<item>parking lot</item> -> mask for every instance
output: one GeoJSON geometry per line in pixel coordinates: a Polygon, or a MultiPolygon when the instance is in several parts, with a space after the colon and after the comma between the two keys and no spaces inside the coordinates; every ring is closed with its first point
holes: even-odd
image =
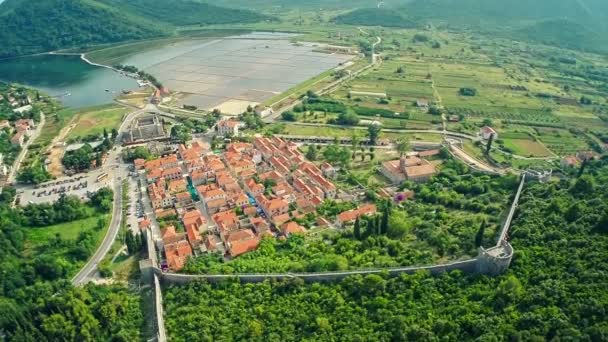
{"type": "Polygon", "coordinates": [[[142,190],[139,183],[140,179],[140,175],[138,173],[134,173],[130,172],[129,177],[127,177],[128,183],[129,184],[128,189],[127,220],[126,222],[128,227],[135,233],[139,232],[139,221],[143,220],[146,216],[150,217],[150,213],[146,213],[143,206],[142,199],[142,190]]]}
{"type": "Polygon", "coordinates": [[[69,177],[65,177],[35,186],[22,187],[18,188],[17,196],[18,204],[24,206],[30,204],[47,203],[51,203],[57,200],[63,194],[76,196],[84,200],[89,193],[93,193],[104,187],[108,186],[111,177],[103,177],[104,172],[102,169],[85,174],[80,174],[69,177]]]}

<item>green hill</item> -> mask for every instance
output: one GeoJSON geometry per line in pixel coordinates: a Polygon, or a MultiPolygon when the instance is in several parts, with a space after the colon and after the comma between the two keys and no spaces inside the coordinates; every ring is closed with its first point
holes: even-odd
{"type": "Polygon", "coordinates": [[[180,0],[176,1],[140,0],[97,0],[114,7],[123,9],[133,13],[137,13],[144,17],[158,20],[178,26],[182,25],[203,24],[219,24],[242,23],[250,23],[259,21],[270,18],[251,11],[239,9],[231,9],[193,1],[180,0]]]}
{"type": "Polygon", "coordinates": [[[499,0],[414,0],[399,11],[407,14],[413,19],[422,22],[441,22],[454,27],[463,27],[512,38],[562,47],[605,53],[608,49],[604,47],[608,41],[605,37],[608,32],[608,1],[600,0],[511,0],[507,1],[499,0]]]}
{"type": "Polygon", "coordinates": [[[417,24],[399,13],[392,10],[381,8],[361,8],[333,18],[335,23],[341,24],[354,25],[373,26],[396,27],[401,27],[406,28],[413,27],[417,24]]]}
{"type": "Polygon", "coordinates": [[[379,25],[389,27],[393,26],[406,27],[414,22],[421,24],[430,23],[506,37],[567,48],[598,52],[608,52],[608,1],[602,0],[469,0],[412,0],[389,10],[367,9],[356,10],[335,18],[336,22],[345,24],[373,26],[379,25]]]}
{"type": "Polygon", "coordinates": [[[601,0],[511,0],[507,1],[499,0],[414,0],[400,9],[413,18],[424,20],[433,20],[444,21],[450,24],[464,25],[472,27],[477,27],[481,25],[487,25],[493,27],[506,25],[512,27],[534,23],[540,21],[565,19],[575,23],[595,28],[608,27],[608,2],[601,0]]]}
{"type": "Polygon", "coordinates": [[[253,22],[261,20],[266,17],[250,11],[224,8],[188,0],[45,0],[28,1],[20,0],[6,0],[0,7],[0,58],[50,51],[59,49],[166,36],[173,34],[176,25],[229,23],[238,22],[253,22]]]}
{"type": "Polygon", "coordinates": [[[549,20],[536,23],[510,32],[511,37],[524,41],[528,41],[571,49],[604,53],[608,51],[606,44],[608,40],[597,32],[585,26],[563,19],[561,20],[549,20]]]}

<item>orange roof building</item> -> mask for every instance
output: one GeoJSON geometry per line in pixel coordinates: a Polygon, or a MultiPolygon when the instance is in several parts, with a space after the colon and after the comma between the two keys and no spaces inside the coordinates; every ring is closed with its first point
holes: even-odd
{"type": "Polygon", "coordinates": [[[377,211],[377,207],[373,204],[368,204],[356,209],[347,211],[342,213],[338,215],[336,224],[340,227],[348,223],[354,222],[358,218],[362,216],[374,215],[377,211]]]}
{"type": "Polygon", "coordinates": [[[189,241],[192,246],[198,246],[202,242],[202,238],[198,229],[194,224],[190,224],[192,225],[186,226],[186,230],[187,236],[189,241]]]}
{"type": "Polygon", "coordinates": [[[281,232],[286,236],[288,236],[292,234],[304,234],[306,233],[306,229],[298,224],[298,223],[292,221],[284,224],[281,227],[281,232]]]}
{"type": "Polygon", "coordinates": [[[162,238],[164,246],[165,255],[169,269],[173,271],[178,271],[182,269],[186,262],[188,257],[192,255],[192,249],[186,238],[186,234],[182,233],[177,233],[174,226],[168,226],[162,233],[162,238]]]}
{"type": "Polygon", "coordinates": [[[187,182],[182,177],[181,179],[171,180],[168,184],[168,189],[171,194],[174,194],[184,192],[187,190],[187,182]]]}
{"type": "Polygon", "coordinates": [[[202,226],[207,224],[205,217],[204,217],[198,209],[197,209],[186,212],[182,217],[182,221],[185,227],[192,225],[197,226],[195,227],[199,228],[202,226]]]}
{"type": "Polygon", "coordinates": [[[256,249],[260,242],[259,238],[249,229],[245,229],[236,231],[230,234],[227,240],[227,246],[231,256],[236,257],[245,253],[250,252],[256,249]]]}
{"type": "Polygon", "coordinates": [[[184,266],[186,262],[188,257],[192,256],[192,249],[187,240],[181,240],[173,244],[165,245],[165,254],[167,262],[168,267],[173,271],[177,271],[181,270],[184,266]]]}

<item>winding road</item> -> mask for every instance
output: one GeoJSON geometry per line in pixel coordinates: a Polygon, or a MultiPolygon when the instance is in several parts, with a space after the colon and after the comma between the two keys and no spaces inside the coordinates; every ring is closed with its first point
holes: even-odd
{"type": "Polygon", "coordinates": [[[112,212],[112,220],[101,244],[93,255],[71,281],[73,285],[82,285],[88,282],[97,271],[97,266],[107,255],[117,237],[121,227],[122,221],[122,209],[123,205],[122,200],[122,180],[126,177],[127,171],[127,164],[123,164],[118,161],[122,151],[120,144],[121,135],[136,117],[150,111],[157,111],[155,106],[151,105],[147,105],[144,109],[138,110],[128,114],[123,121],[118,129],[119,134],[115,142],[116,148],[111,151],[108,156],[108,161],[105,167],[108,173],[112,178],[114,196],[112,212]],[[117,169],[113,168],[118,165],[117,169]],[[113,163],[116,159],[117,163],[113,163]]]}
{"type": "Polygon", "coordinates": [[[101,244],[95,253],[72,280],[72,285],[82,285],[87,282],[88,282],[92,274],[96,273],[98,264],[103,260],[115,241],[121,226],[122,218],[122,183],[115,178],[114,181],[114,197],[111,223],[101,244]]]}

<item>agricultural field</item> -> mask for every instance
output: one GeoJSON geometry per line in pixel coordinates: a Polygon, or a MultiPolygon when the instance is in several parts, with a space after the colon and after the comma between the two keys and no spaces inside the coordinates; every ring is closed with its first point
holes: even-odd
{"type": "Polygon", "coordinates": [[[552,155],[551,151],[535,137],[528,133],[511,132],[499,133],[499,140],[506,149],[508,151],[517,155],[529,157],[548,157],[552,155]]]}
{"type": "MultiPolygon", "coordinates": [[[[569,52],[557,49],[456,34],[427,31],[366,29],[371,36],[378,35],[384,40],[378,49],[383,57],[383,62],[363,75],[349,81],[331,96],[348,104],[408,113],[405,127],[411,129],[429,129],[437,127],[440,117],[424,113],[413,106],[415,99],[424,98],[444,109],[448,114],[461,116],[462,122],[448,122],[446,129],[476,135],[481,126],[489,123],[500,132],[500,145],[505,152],[533,158],[553,157],[591,149],[588,133],[600,135],[608,131],[606,97],[608,92],[597,71],[590,77],[584,77],[587,71],[606,67],[606,61],[589,54],[569,52]],[[566,59],[561,63],[556,61],[560,53],[568,53],[578,63],[572,64],[566,59]],[[427,36],[428,42],[414,42],[414,34],[427,36]],[[462,95],[461,88],[474,89],[474,96],[462,95]],[[590,103],[582,103],[582,97],[591,99],[590,103]]],[[[405,128],[401,119],[378,118],[386,128],[405,128]]]]}
{"type": "Polygon", "coordinates": [[[420,98],[424,98],[434,101],[434,93],[431,81],[427,79],[428,71],[424,65],[417,66],[413,65],[409,69],[404,59],[395,58],[387,61],[349,82],[334,93],[334,97],[352,105],[358,105],[373,108],[379,108],[401,113],[416,110],[413,103],[420,98]]]}
{"type": "Polygon", "coordinates": [[[582,151],[591,149],[589,145],[584,138],[574,134],[567,130],[560,129],[538,128],[539,136],[539,140],[547,146],[552,151],[557,154],[562,155],[572,154],[578,151],[582,151]]]}

